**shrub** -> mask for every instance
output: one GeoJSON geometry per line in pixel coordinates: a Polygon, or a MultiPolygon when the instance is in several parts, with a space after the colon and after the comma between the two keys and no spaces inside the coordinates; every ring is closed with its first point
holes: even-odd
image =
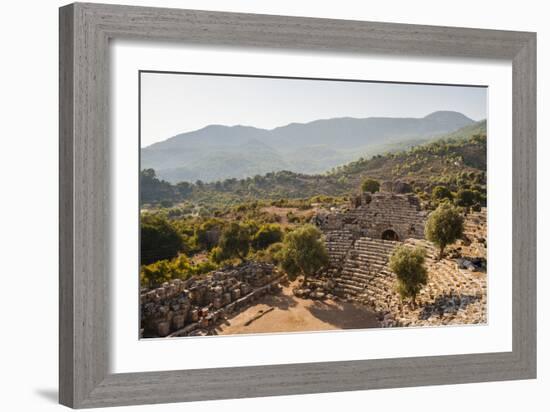
{"type": "Polygon", "coordinates": [[[432,193],[432,198],[437,201],[440,201],[446,199],[453,200],[453,196],[451,192],[447,187],[443,186],[437,186],[433,188],[432,193]]]}
{"type": "Polygon", "coordinates": [[[266,248],[270,245],[281,241],[283,237],[283,233],[279,225],[273,224],[266,224],[261,226],[257,232],[253,235],[252,242],[253,247],[257,250],[266,248]]]}
{"type": "Polygon", "coordinates": [[[289,223],[299,223],[300,221],[300,217],[296,215],[291,211],[288,211],[286,215],[289,223]]]}
{"type": "Polygon", "coordinates": [[[140,274],[140,281],[142,286],[150,288],[155,287],[163,283],[172,279],[172,272],[168,260],[161,260],[156,262],[149,265],[145,265],[141,267],[140,274]]]}
{"type": "Polygon", "coordinates": [[[224,223],[221,219],[211,218],[202,223],[200,226],[195,229],[195,241],[198,247],[205,250],[210,250],[218,243],[222,229],[223,229],[224,223]]]}
{"type": "Polygon", "coordinates": [[[367,192],[374,193],[379,191],[380,189],[380,183],[376,180],[369,178],[368,178],[363,181],[361,185],[361,189],[363,192],[367,192]]]}
{"type": "Polygon", "coordinates": [[[170,200],[163,200],[160,202],[160,206],[164,208],[169,208],[173,206],[175,204],[170,200]]]}
{"type": "Polygon", "coordinates": [[[479,192],[477,193],[471,190],[467,189],[460,189],[457,193],[456,204],[459,206],[465,207],[469,207],[473,205],[479,200],[479,192]]]}
{"type": "Polygon", "coordinates": [[[221,247],[217,246],[211,250],[210,255],[210,259],[215,262],[217,263],[221,263],[222,262],[228,258],[225,254],[221,247]]]}
{"type": "Polygon", "coordinates": [[[142,286],[149,287],[157,287],[163,283],[177,278],[184,279],[188,278],[190,275],[189,271],[191,267],[188,259],[185,255],[181,254],[179,256],[172,260],[163,259],[151,264],[142,266],[140,272],[140,278],[142,286]]]}
{"type": "Polygon", "coordinates": [[[171,260],[161,260],[151,264],[142,266],[140,272],[140,277],[141,285],[148,288],[157,287],[163,283],[175,279],[187,279],[191,276],[206,273],[216,269],[218,267],[214,262],[207,260],[194,265],[189,260],[186,255],[182,254],[171,260]]]}
{"type": "Polygon", "coordinates": [[[182,238],[172,224],[163,217],[150,215],[142,215],[140,220],[141,242],[141,254],[140,258],[141,264],[149,264],[159,260],[170,259],[176,256],[181,250],[183,246],[182,238]]]}
{"type": "Polygon", "coordinates": [[[271,244],[268,248],[261,250],[257,250],[252,257],[254,260],[262,262],[271,263],[278,266],[281,262],[281,253],[283,246],[283,242],[281,242],[271,244]]]}

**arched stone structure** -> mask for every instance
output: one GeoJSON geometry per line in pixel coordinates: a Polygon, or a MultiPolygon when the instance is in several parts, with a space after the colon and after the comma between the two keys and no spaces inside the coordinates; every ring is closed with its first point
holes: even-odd
{"type": "Polygon", "coordinates": [[[372,194],[362,194],[352,198],[349,209],[316,216],[315,223],[324,231],[344,230],[353,233],[356,238],[365,236],[375,239],[381,239],[384,232],[390,228],[395,233],[400,241],[410,238],[424,239],[424,227],[427,213],[421,209],[419,199],[414,194],[400,194],[379,192],[372,194]]]}
{"type": "Polygon", "coordinates": [[[398,241],[401,240],[398,234],[392,229],[387,229],[382,232],[381,237],[382,240],[398,241]]]}

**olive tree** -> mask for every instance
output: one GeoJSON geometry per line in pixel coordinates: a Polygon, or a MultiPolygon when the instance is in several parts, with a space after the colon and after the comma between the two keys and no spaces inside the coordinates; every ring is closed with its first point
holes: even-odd
{"type": "Polygon", "coordinates": [[[458,206],[467,207],[473,206],[475,203],[479,201],[479,193],[468,189],[460,189],[457,193],[456,203],[458,206]]]}
{"type": "Polygon", "coordinates": [[[425,266],[425,254],[424,250],[418,247],[413,249],[402,245],[396,248],[390,257],[389,264],[390,269],[396,274],[398,283],[397,290],[403,300],[405,298],[410,298],[413,306],[416,306],[416,296],[427,282],[428,278],[425,266]]]}
{"type": "Polygon", "coordinates": [[[425,228],[425,235],[427,239],[439,247],[439,259],[443,258],[445,247],[462,237],[463,231],[463,218],[457,208],[448,203],[443,203],[438,206],[438,208],[429,215],[425,228]]]}
{"type": "Polygon", "coordinates": [[[307,224],[285,235],[281,252],[281,266],[287,273],[291,279],[295,278],[299,275],[303,275],[303,284],[307,284],[307,278],[315,273],[328,264],[328,255],[324,244],[321,239],[321,233],[315,226],[307,224]]]}
{"type": "Polygon", "coordinates": [[[251,239],[248,228],[237,223],[233,222],[224,229],[219,240],[220,253],[226,258],[238,257],[243,262],[244,262],[249,251],[251,239]]]}
{"type": "Polygon", "coordinates": [[[437,186],[433,188],[432,193],[432,198],[437,201],[441,201],[445,199],[447,199],[451,201],[453,200],[453,196],[451,192],[447,187],[443,186],[437,186]]]}
{"type": "Polygon", "coordinates": [[[379,191],[380,189],[380,183],[376,180],[369,178],[368,178],[363,181],[361,185],[361,189],[363,192],[367,192],[374,193],[379,191]]]}

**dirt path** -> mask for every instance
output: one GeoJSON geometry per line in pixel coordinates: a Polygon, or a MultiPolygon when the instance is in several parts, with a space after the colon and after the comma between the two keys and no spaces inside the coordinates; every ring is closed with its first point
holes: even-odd
{"type": "Polygon", "coordinates": [[[291,286],[285,286],[279,295],[266,295],[254,305],[239,313],[216,328],[216,332],[220,335],[286,332],[332,330],[345,329],[358,329],[378,327],[378,323],[375,314],[362,307],[349,303],[329,300],[321,301],[315,301],[297,298],[292,294],[291,286]]]}

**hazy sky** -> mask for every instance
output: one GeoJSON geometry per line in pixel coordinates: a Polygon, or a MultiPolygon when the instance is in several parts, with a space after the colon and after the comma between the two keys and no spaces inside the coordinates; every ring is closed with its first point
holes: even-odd
{"type": "Polygon", "coordinates": [[[486,88],[474,87],[381,83],[283,79],[156,73],[141,73],[141,147],[146,146],[184,132],[196,130],[211,124],[232,125],[246,125],[269,129],[295,122],[303,122],[336,117],[350,117],[363,118],[375,116],[392,117],[423,117],[435,111],[446,110],[458,111],[475,120],[486,119],[486,88]]]}

